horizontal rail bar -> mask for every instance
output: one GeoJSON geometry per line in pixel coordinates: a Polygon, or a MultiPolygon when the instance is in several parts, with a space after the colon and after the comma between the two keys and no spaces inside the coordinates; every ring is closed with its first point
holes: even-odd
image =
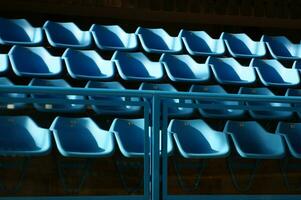
{"type": "Polygon", "coordinates": [[[199,99],[206,98],[206,100],[212,100],[235,101],[245,101],[268,102],[291,103],[301,103],[301,97],[285,96],[275,96],[261,95],[239,94],[229,94],[207,93],[183,92],[174,92],[146,90],[139,90],[127,89],[121,90],[93,88],[75,88],[53,87],[48,87],[26,86],[0,86],[0,93],[21,93],[42,94],[54,94],[77,95],[91,96],[109,94],[113,96],[121,96],[142,97],[146,97],[159,96],[160,98],[181,99],[199,99]]]}
{"type": "Polygon", "coordinates": [[[0,97],[0,102],[7,103],[7,104],[18,103],[26,103],[45,104],[61,104],[59,105],[68,104],[72,104],[83,105],[81,104],[88,105],[97,105],[112,106],[110,105],[118,106],[122,105],[137,106],[144,106],[149,102],[143,101],[131,101],[127,100],[123,101],[108,101],[102,100],[82,99],[68,99],[56,98],[58,99],[52,98],[24,98],[6,97],[0,97]]]}
{"type": "Polygon", "coordinates": [[[117,196],[46,196],[28,197],[0,197],[0,200],[143,200],[143,199],[145,200],[142,195],[125,195],[121,196],[115,195],[117,196]]]}
{"type": "Polygon", "coordinates": [[[113,96],[122,96],[143,97],[151,97],[154,95],[152,91],[141,90],[117,89],[112,89],[90,88],[84,88],[74,87],[72,88],[60,87],[38,86],[40,87],[34,86],[1,86],[0,89],[0,93],[13,93],[34,94],[56,94],[75,95],[92,96],[109,94],[113,96]]]}
{"type": "Polygon", "coordinates": [[[185,103],[178,103],[164,102],[164,106],[165,105],[169,108],[175,107],[180,108],[198,108],[214,110],[221,109],[225,110],[226,109],[245,110],[251,110],[270,111],[290,111],[301,112],[301,107],[285,106],[277,106],[263,105],[259,106],[247,105],[231,105],[215,104],[211,104],[185,103]]]}
{"type": "Polygon", "coordinates": [[[226,195],[168,195],[168,197],[164,200],[298,200],[300,199],[300,195],[283,195],[279,194],[275,195],[263,195],[265,194],[259,195],[228,195],[224,194],[226,195]]]}

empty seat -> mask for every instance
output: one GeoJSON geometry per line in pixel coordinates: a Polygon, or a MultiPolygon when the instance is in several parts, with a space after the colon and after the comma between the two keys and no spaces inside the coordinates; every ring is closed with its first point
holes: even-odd
{"type": "MultiPolygon", "coordinates": [[[[232,109],[225,109],[217,108],[219,109],[210,108],[206,108],[206,105],[205,108],[200,108],[198,109],[201,115],[208,118],[236,118],[241,117],[245,114],[244,110],[232,109]]],[[[227,92],[219,85],[207,85],[209,86],[203,85],[192,85],[190,91],[191,92],[209,93],[222,94],[227,94],[227,92]]],[[[238,105],[241,103],[234,101],[224,101],[204,100],[201,99],[197,100],[198,105],[199,104],[208,104],[217,105],[234,106],[238,105]]]]}
{"type": "MultiPolygon", "coordinates": [[[[18,103],[4,102],[0,102],[0,109],[22,109],[26,107],[26,104],[24,103],[18,103]]],[[[9,97],[18,98],[25,98],[26,96],[25,94],[15,93],[0,93],[0,97],[3,98],[9,97]]],[[[12,86],[14,85],[10,80],[5,77],[1,77],[0,80],[0,86],[12,86]]]]}
{"type": "Polygon", "coordinates": [[[138,42],[137,37],[135,33],[128,33],[123,30],[120,26],[116,25],[99,25],[93,24],[90,30],[94,39],[95,42],[98,48],[104,50],[123,50],[128,51],[137,49],[138,45],[138,42]]]}
{"type": "MultiPolygon", "coordinates": [[[[288,89],[286,93],[286,96],[300,97],[301,95],[301,89],[288,89]]],[[[300,108],[301,108],[301,103],[293,103],[292,105],[295,107],[300,108]]],[[[297,113],[300,118],[301,118],[301,113],[299,110],[297,113]]]]}
{"type": "Polygon", "coordinates": [[[214,130],[209,126],[202,120],[171,120],[171,121],[168,127],[168,132],[173,135],[176,144],[178,148],[181,155],[186,158],[209,158],[226,157],[230,153],[230,149],[227,137],[224,133],[214,130]]]}
{"type": "Polygon", "coordinates": [[[261,39],[261,41],[265,42],[273,58],[278,59],[290,59],[292,60],[297,59],[301,59],[301,45],[299,44],[293,44],[287,37],[283,36],[271,36],[263,35],[261,39]]]}
{"type": "Polygon", "coordinates": [[[118,72],[121,78],[125,80],[142,81],[154,81],[161,80],[163,77],[164,73],[162,64],[159,62],[153,62],[148,59],[144,54],[140,52],[138,53],[130,53],[118,51],[116,51],[112,57],[112,60],[114,60],[116,64],[118,72]]]}
{"type": "MultiPolygon", "coordinates": [[[[112,131],[115,135],[116,140],[120,150],[122,154],[126,157],[143,157],[144,155],[144,150],[145,130],[144,119],[115,119],[111,125],[110,130],[111,133],[112,131]]],[[[170,154],[173,150],[173,144],[171,139],[170,134],[168,134],[167,147],[167,153],[170,154]]],[[[150,137],[151,126],[150,128],[149,126],[149,136],[147,137],[150,137]]],[[[161,133],[160,136],[161,138],[161,133]]]]}
{"type": "MultiPolygon", "coordinates": [[[[114,102],[118,104],[118,105],[111,104],[103,105],[92,105],[92,109],[98,114],[108,114],[116,116],[123,115],[134,115],[139,113],[140,111],[140,106],[119,105],[127,99],[124,97],[115,96],[111,95],[110,96],[106,95],[98,95],[96,96],[89,96],[89,99],[95,100],[99,100],[109,102],[114,102]]],[[[89,81],[86,86],[86,88],[97,88],[101,89],[120,90],[125,90],[125,88],[118,82],[103,82],[89,81]]],[[[140,99],[131,96],[129,100],[134,101],[140,101],[140,99]]]]}
{"type": "Polygon", "coordinates": [[[51,55],[44,47],[30,47],[14,46],[8,53],[12,68],[15,74],[19,76],[38,78],[54,77],[59,75],[62,71],[62,61],[60,57],[56,57],[51,55]]]}
{"type": "Polygon", "coordinates": [[[65,48],[88,48],[91,46],[92,42],[92,37],[90,32],[88,31],[82,31],[77,25],[72,22],[60,22],[46,21],[46,22],[43,27],[45,31],[49,44],[54,47],[65,48]]]}
{"type": "Polygon", "coordinates": [[[68,72],[71,77],[75,79],[98,80],[108,80],[113,78],[115,74],[115,69],[113,61],[103,59],[96,51],[92,50],[79,50],[67,49],[62,56],[65,61],[67,69],[68,72]]]}
{"type": "Polygon", "coordinates": [[[221,38],[224,40],[228,50],[233,57],[250,58],[261,57],[265,56],[266,52],[266,50],[265,45],[263,41],[254,41],[247,35],[243,33],[238,33],[234,34],[230,33],[224,33],[226,32],[222,33],[221,38]]]}
{"type": "Polygon", "coordinates": [[[239,63],[233,58],[226,58],[208,57],[206,63],[211,66],[214,75],[218,83],[222,84],[243,85],[248,85],[253,84],[256,80],[256,74],[255,69],[251,67],[247,67],[243,66],[239,63]]]}
{"type": "Polygon", "coordinates": [[[104,157],[109,156],[113,153],[114,149],[114,141],[113,134],[109,132],[98,127],[92,119],[87,117],[83,118],[57,117],[52,124],[50,128],[53,132],[56,144],[59,151],[63,156],[68,157],[81,157],[85,158],[90,157],[104,157]]]}
{"type": "MultiPolygon", "coordinates": [[[[258,110],[249,110],[250,115],[255,119],[287,119],[291,117],[293,113],[289,111],[276,111],[258,110]]],[[[264,95],[267,96],[275,96],[275,94],[267,88],[247,88],[241,87],[238,93],[241,94],[264,95]]],[[[250,101],[250,102],[245,103],[250,106],[271,107],[290,107],[291,105],[287,103],[280,103],[272,102],[274,103],[260,102],[254,102],[250,101]]]]}
{"type": "MultiPolygon", "coordinates": [[[[83,112],[85,109],[85,105],[74,104],[66,103],[59,104],[55,103],[56,104],[50,103],[33,103],[34,107],[39,111],[46,112],[65,112],[63,113],[83,112]]],[[[49,80],[51,79],[33,79],[29,84],[29,86],[46,87],[54,87],[71,88],[71,87],[65,80],[61,79],[49,80]]],[[[32,99],[33,98],[40,99],[45,99],[47,98],[59,100],[60,99],[83,100],[84,98],[83,96],[73,95],[52,94],[31,94],[32,99]]]]}
{"type": "Polygon", "coordinates": [[[262,83],[266,86],[288,87],[299,85],[300,81],[299,75],[297,69],[292,69],[284,67],[278,60],[272,59],[253,59],[250,64],[251,67],[255,67],[256,70],[262,83]]]}
{"type": "Polygon", "coordinates": [[[0,54],[0,75],[4,74],[9,68],[9,62],[8,55],[6,54],[0,54]]]}
{"type": "Polygon", "coordinates": [[[285,150],[284,143],[280,135],[268,132],[264,129],[261,125],[254,121],[228,121],[225,126],[224,132],[230,134],[232,139],[233,139],[234,145],[239,155],[244,158],[265,159],[279,159],[285,157],[285,150]]]}
{"type": "Polygon", "coordinates": [[[301,135],[301,123],[282,122],[279,122],[276,131],[276,133],[282,135],[284,138],[287,144],[289,150],[293,157],[300,159],[301,157],[301,147],[300,143],[301,135]]]}
{"type": "Polygon", "coordinates": [[[210,78],[210,70],[208,65],[206,64],[197,63],[191,56],[187,55],[175,55],[163,53],[160,59],[160,62],[163,63],[169,79],[175,82],[204,82],[209,80],[210,78]]]}
{"type": "Polygon", "coordinates": [[[32,27],[32,25],[25,19],[10,19],[0,18],[0,44],[5,45],[17,45],[15,44],[24,45],[38,45],[42,43],[43,37],[43,33],[41,28],[32,27]]]}
{"type": "Polygon", "coordinates": [[[144,28],[140,27],[136,30],[135,34],[137,34],[142,46],[144,50],[145,51],[149,53],[177,53],[181,51],[182,51],[182,44],[181,37],[173,37],[168,34],[164,29],[160,28],[144,28]]]}
{"type": "Polygon", "coordinates": [[[181,37],[186,48],[189,53],[189,54],[197,56],[198,55],[210,56],[211,55],[223,55],[225,51],[225,47],[224,42],[221,38],[219,39],[214,39],[209,36],[205,31],[193,31],[181,30],[179,36],[180,37],[181,37]]]}
{"type": "Polygon", "coordinates": [[[26,116],[0,116],[0,130],[1,128],[0,137],[0,154],[4,156],[33,156],[44,155],[49,153],[51,149],[51,136],[49,130],[47,129],[40,128],[30,117],[26,116]]]}
{"type": "MultiPolygon", "coordinates": [[[[172,85],[168,84],[160,84],[146,83],[142,83],[139,88],[139,90],[150,90],[167,91],[175,94],[178,92],[172,85]]],[[[193,108],[185,108],[181,107],[169,106],[168,109],[168,115],[171,117],[184,117],[189,116],[193,114],[193,108]]],[[[176,103],[180,103],[179,99],[169,99],[164,102],[176,103]]],[[[151,104],[152,99],[150,98],[145,98],[144,100],[149,102],[151,104]]],[[[190,100],[184,100],[183,103],[192,103],[192,101],[190,100]]]]}

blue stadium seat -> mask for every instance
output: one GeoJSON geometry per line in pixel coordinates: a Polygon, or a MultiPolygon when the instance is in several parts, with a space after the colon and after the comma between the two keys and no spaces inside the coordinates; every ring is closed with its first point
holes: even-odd
{"type": "Polygon", "coordinates": [[[60,22],[46,21],[43,27],[45,31],[49,44],[54,47],[63,48],[81,48],[81,49],[90,47],[92,43],[92,37],[90,31],[83,31],[75,24],[71,22],[60,22]]]}
{"type": "Polygon", "coordinates": [[[49,153],[51,149],[51,135],[48,129],[44,129],[37,126],[35,122],[31,118],[27,116],[0,116],[0,130],[1,128],[0,137],[0,155],[5,156],[34,156],[45,155],[49,153]]]}
{"type": "Polygon", "coordinates": [[[10,19],[0,18],[0,44],[5,45],[35,45],[39,45],[42,43],[43,39],[43,33],[41,28],[32,27],[32,25],[25,19],[10,19]]]}
{"type": "MultiPolygon", "coordinates": [[[[287,96],[300,97],[301,95],[301,89],[288,89],[285,95],[287,96]]],[[[301,108],[301,104],[299,103],[293,103],[292,106],[299,108],[301,108]]],[[[300,119],[301,117],[301,111],[298,111],[297,113],[299,117],[300,119]]]]}
{"type": "MultiPolygon", "coordinates": [[[[290,119],[293,113],[289,111],[274,111],[254,110],[250,110],[249,112],[252,117],[259,120],[262,119],[280,119],[278,120],[284,119],[290,119]]],[[[267,88],[249,88],[241,87],[238,93],[241,94],[261,95],[270,96],[275,96],[275,94],[267,88]]],[[[287,103],[280,103],[272,102],[274,103],[258,102],[247,102],[246,104],[250,106],[260,106],[285,107],[291,107],[291,105],[287,103]]]]}
{"type": "Polygon", "coordinates": [[[221,38],[219,39],[214,39],[209,36],[205,31],[191,31],[183,30],[183,28],[180,32],[179,37],[181,37],[186,48],[190,55],[198,56],[201,55],[207,56],[214,55],[223,55],[225,52],[225,47],[224,42],[221,38]]]}
{"type": "MultiPolygon", "coordinates": [[[[116,116],[125,115],[134,115],[139,113],[141,108],[140,107],[140,106],[117,105],[92,105],[93,110],[98,114],[108,114],[116,116]]],[[[125,90],[125,88],[118,82],[103,82],[89,81],[86,86],[86,88],[97,88],[104,89],[121,90],[125,90]]],[[[119,103],[126,101],[125,97],[112,96],[104,95],[99,95],[95,96],[89,96],[89,99],[96,100],[100,100],[108,102],[121,102],[119,103]]],[[[128,100],[135,101],[140,101],[140,99],[135,97],[130,97],[130,99],[128,100]]]]}
{"type": "Polygon", "coordinates": [[[83,118],[57,117],[56,118],[51,125],[50,129],[53,133],[57,147],[60,153],[61,154],[66,157],[81,157],[85,158],[90,157],[106,157],[112,155],[114,148],[114,139],[113,134],[98,127],[92,119],[87,117],[83,118]]]}
{"type": "Polygon", "coordinates": [[[115,69],[113,61],[103,59],[96,51],[92,50],[81,50],[67,49],[64,53],[62,57],[65,61],[67,69],[68,72],[71,77],[75,79],[98,80],[109,80],[113,78],[115,74],[115,69]]]}
{"type": "Polygon", "coordinates": [[[289,156],[286,157],[281,161],[280,166],[281,172],[285,185],[289,191],[299,191],[300,189],[300,184],[301,183],[292,181],[289,179],[294,179],[295,176],[292,176],[292,171],[294,171],[300,169],[300,163],[294,162],[290,162],[290,160],[294,160],[299,159],[301,158],[301,148],[300,144],[301,134],[300,129],[301,131],[301,124],[300,122],[294,123],[296,122],[279,122],[277,127],[276,130],[276,134],[283,136],[288,148],[287,148],[290,153],[294,159],[293,159],[289,156]]]}
{"type": "Polygon", "coordinates": [[[170,123],[168,128],[168,132],[173,135],[176,144],[178,148],[181,155],[186,158],[203,158],[201,159],[210,158],[215,158],[226,157],[230,153],[230,149],[227,137],[224,133],[214,130],[209,126],[202,120],[176,120],[172,119],[170,123]]]}
{"type": "Polygon", "coordinates": [[[119,74],[122,79],[130,81],[157,81],[162,79],[164,74],[163,67],[161,63],[159,62],[153,62],[148,59],[144,54],[140,52],[136,53],[130,53],[118,51],[116,51],[112,57],[112,60],[115,61],[117,68],[119,74]]]}
{"type": "MultiPolygon", "coordinates": [[[[146,83],[142,83],[139,88],[139,90],[150,90],[167,91],[175,94],[178,92],[172,85],[168,84],[160,84],[146,83]]],[[[193,108],[188,108],[169,106],[168,111],[168,115],[171,117],[184,117],[191,116],[193,113],[193,108]]],[[[174,103],[178,103],[180,102],[179,99],[169,99],[165,101],[167,102],[174,103]]],[[[190,103],[193,101],[189,100],[184,100],[183,103],[190,103]]],[[[143,99],[148,102],[151,103],[151,99],[147,98],[143,99]]]]}
{"type": "Polygon", "coordinates": [[[140,27],[136,30],[135,34],[139,36],[138,37],[144,50],[145,51],[149,53],[178,53],[182,51],[182,44],[181,37],[171,37],[164,29],[160,28],[144,28],[140,27]]]}
{"type": "MultiPolygon", "coordinates": [[[[48,103],[44,104],[40,103],[35,103],[33,104],[36,110],[43,112],[61,112],[66,113],[83,112],[85,109],[85,105],[73,104],[56,104],[48,103]]],[[[52,80],[48,79],[33,79],[29,84],[29,86],[44,87],[56,87],[71,88],[71,87],[65,80],[61,79],[56,79],[52,80]]],[[[73,95],[68,95],[48,94],[31,94],[32,99],[33,98],[40,99],[46,98],[57,99],[70,99],[81,100],[85,98],[83,96],[73,95]]]]}
{"type": "Polygon", "coordinates": [[[266,50],[265,45],[263,41],[254,41],[247,35],[243,33],[235,33],[237,34],[229,33],[224,33],[226,32],[222,33],[221,37],[225,42],[228,50],[233,57],[250,58],[261,57],[265,56],[266,52],[266,50]]]}
{"type": "Polygon", "coordinates": [[[289,150],[293,157],[300,159],[301,157],[301,147],[300,143],[301,135],[301,123],[282,122],[279,122],[276,131],[276,133],[282,135],[284,138],[287,144],[289,150]]]}
{"type": "Polygon", "coordinates": [[[252,59],[251,64],[250,62],[250,67],[255,67],[256,70],[263,85],[268,86],[285,87],[289,87],[299,85],[300,82],[300,78],[297,69],[292,69],[284,67],[278,60],[274,59],[252,59]]]}
{"type": "Polygon", "coordinates": [[[256,79],[256,74],[255,69],[251,67],[247,67],[243,66],[239,63],[233,58],[226,58],[208,57],[206,64],[210,65],[212,69],[214,75],[218,83],[222,84],[241,85],[249,85],[255,83],[256,79]]]}
{"type": "Polygon", "coordinates": [[[51,55],[44,47],[30,47],[14,46],[8,53],[12,68],[15,74],[22,77],[45,78],[56,77],[62,73],[62,61],[60,57],[56,57],[51,55]]]}
{"type": "Polygon", "coordinates": [[[263,159],[279,159],[285,157],[285,148],[284,143],[281,136],[276,134],[267,132],[260,124],[255,121],[228,121],[225,126],[224,132],[230,134],[232,139],[233,139],[234,145],[239,155],[244,158],[263,159]]]}
{"type": "Polygon", "coordinates": [[[300,52],[301,45],[299,44],[293,44],[287,37],[283,36],[271,36],[263,35],[261,39],[261,41],[265,42],[273,58],[278,59],[283,59],[292,60],[301,59],[301,50],[300,52]]]}
{"type": "MultiPolygon", "coordinates": [[[[245,112],[244,110],[230,109],[213,109],[204,108],[200,108],[198,109],[201,115],[207,118],[236,118],[241,117],[243,116],[245,112]]],[[[227,92],[219,85],[207,85],[209,86],[203,85],[191,85],[190,92],[210,93],[223,94],[227,94],[227,92]]],[[[199,104],[204,104],[223,105],[227,106],[231,105],[235,106],[240,104],[239,102],[231,101],[227,101],[201,100],[197,100],[198,105],[199,104]]]]}
{"type": "Polygon", "coordinates": [[[120,50],[129,51],[136,50],[138,47],[138,40],[136,34],[132,33],[128,33],[123,30],[120,26],[116,25],[101,25],[93,24],[90,30],[94,39],[95,42],[98,48],[102,50],[120,50]]]}
{"type": "MultiPolygon", "coordinates": [[[[5,109],[22,109],[26,107],[26,104],[24,103],[14,103],[0,102],[0,110],[5,109]]],[[[26,96],[25,94],[13,93],[0,93],[0,97],[6,97],[21,98],[25,98],[26,96]]],[[[0,86],[12,86],[14,85],[10,80],[5,77],[0,77],[0,86]]]]}
{"type": "Polygon", "coordinates": [[[160,61],[164,66],[170,80],[174,81],[175,82],[205,82],[209,80],[210,78],[210,69],[208,65],[206,64],[201,64],[196,62],[191,56],[187,55],[175,55],[163,53],[160,59],[160,61]]]}
{"type": "MultiPolygon", "coordinates": [[[[116,140],[120,150],[122,154],[126,157],[143,157],[144,155],[144,140],[145,136],[144,123],[144,119],[115,119],[111,125],[110,130],[111,133],[112,131],[115,135],[116,140]]],[[[171,154],[173,150],[173,145],[172,140],[170,134],[168,134],[168,138],[167,151],[168,154],[171,154]]],[[[149,128],[149,131],[151,131],[151,128],[149,128]]]]}
{"type": "Polygon", "coordinates": [[[1,75],[7,72],[9,68],[9,62],[8,55],[6,54],[0,54],[0,75],[1,75]]]}

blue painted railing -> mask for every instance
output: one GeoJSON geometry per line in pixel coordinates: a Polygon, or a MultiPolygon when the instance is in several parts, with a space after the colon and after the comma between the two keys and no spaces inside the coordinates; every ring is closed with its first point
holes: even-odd
{"type": "MultiPolygon", "coordinates": [[[[128,97],[152,98],[152,105],[144,101],[132,101],[128,98],[123,102],[106,101],[86,99],[79,100],[69,99],[61,99],[45,98],[41,99],[28,97],[24,98],[4,97],[0,97],[0,102],[13,103],[21,102],[28,103],[46,103],[100,105],[123,105],[142,106],[144,111],[145,127],[145,134],[147,137],[149,124],[152,124],[152,132],[150,141],[145,136],[144,175],[144,195],[118,196],[94,196],[87,197],[83,196],[47,197],[11,197],[8,199],[103,199],[112,200],[119,199],[123,200],[134,199],[148,199],[157,200],[162,199],[166,200],[199,199],[222,199],[220,200],[235,199],[253,200],[266,199],[276,200],[285,199],[300,199],[301,195],[222,195],[169,195],[167,189],[167,133],[168,107],[175,107],[227,109],[281,111],[301,111],[301,109],[296,107],[287,107],[259,106],[237,105],[207,104],[185,103],[184,100],[193,100],[202,99],[218,101],[255,102],[263,102],[267,103],[271,102],[286,103],[301,103],[301,97],[273,96],[226,94],[179,92],[149,91],[125,90],[96,89],[84,88],[74,88],[46,87],[24,86],[0,86],[0,93],[46,94],[80,95],[85,96],[106,95],[111,96],[128,97]],[[162,156],[160,156],[159,132],[161,128],[163,136],[163,143],[162,156]],[[167,99],[180,99],[179,103],[172,103],[167,99]],[[160,169],[162,161],[162,185],[160,181],[160,169]],[[151,145],[151,149],[147,148],[151,145]],[[151,118],[148,114],[151,113],[151,118]]],[[[0,197],[0,199],[7,199],[7,197],[0,197]]]]}

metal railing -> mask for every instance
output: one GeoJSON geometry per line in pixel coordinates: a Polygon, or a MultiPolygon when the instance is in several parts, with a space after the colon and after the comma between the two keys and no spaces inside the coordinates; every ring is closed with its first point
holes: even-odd
{"type": "MultiPolygon", "coordinates": [[[[17,98],[8,96],[0,97],[0,102],[19,103],[42,103],[65,104],[103,105],[124,105],[139,106],[143,107],[143,113],[145,121],[145,136],[149,135],[148,127],[151,123],[151,135],[150,140],[146,136],[144,142],[144,196],[138,195],[83,197],[85,199],[120,199],[124,200],[131,199],[150,199],[154,200],[165,199],[163,200],[172,199],[246,199],[300,199],[300,195],[286,196],[268,196],[262,195],[252,197],[239,195],[225,196],[214,195],[210,196],[206,195],[198,195],[194,196],[184,195],[179,196],[173,195],[168,195],[167,186],[167,134],[168,112],[169,107],[203,108],[210,109],[229,109],[252,110],[281,111],[297,111],[301,112],[301,108],[296,107],[278,106],[269,106],[265,104],[256,106],[247,105],[242,103],[251,102],[272,103],[301,103],[301,97],[273,96],[233,94],[194,93],[189,92],[177,92],[151,91],[123,90],[101,89],[79,88],[47,87],[25,86],[0,86],[0,95],[4,93],[41,94],[95,96],[99,95],[104,96],[126,97],[126,101],[107,101],[87,99],[65,99],[43,98],[17,98]],[[225,101],[230,101],[241,102],[241,104],[233,105],[214,104],[206,103],[199,104],[194,101],[188,103],[184,100],[188,100],[225,101]],[[128,97],[149,98],[153,99],[151,105],[146,101],[133,101],[128,97]],[[160,156],[160,129],[162,132],[162,156],[160,156]],[[170,102],[170,99],[178,99],[180,102],[170,102]],[[161,180],[160,168],[162,165],[162,178],[161,180]]],[[[64,197],[53,197],[54,199],[72,199],[72,196],[64,197]]],[[[52,197],[44,197],[47,199],[52,197]]],[[[35,197],[41,199],[42,197],[35,197]]],[[[16,197],[10,197],[13,199],[16,197]]]]}

